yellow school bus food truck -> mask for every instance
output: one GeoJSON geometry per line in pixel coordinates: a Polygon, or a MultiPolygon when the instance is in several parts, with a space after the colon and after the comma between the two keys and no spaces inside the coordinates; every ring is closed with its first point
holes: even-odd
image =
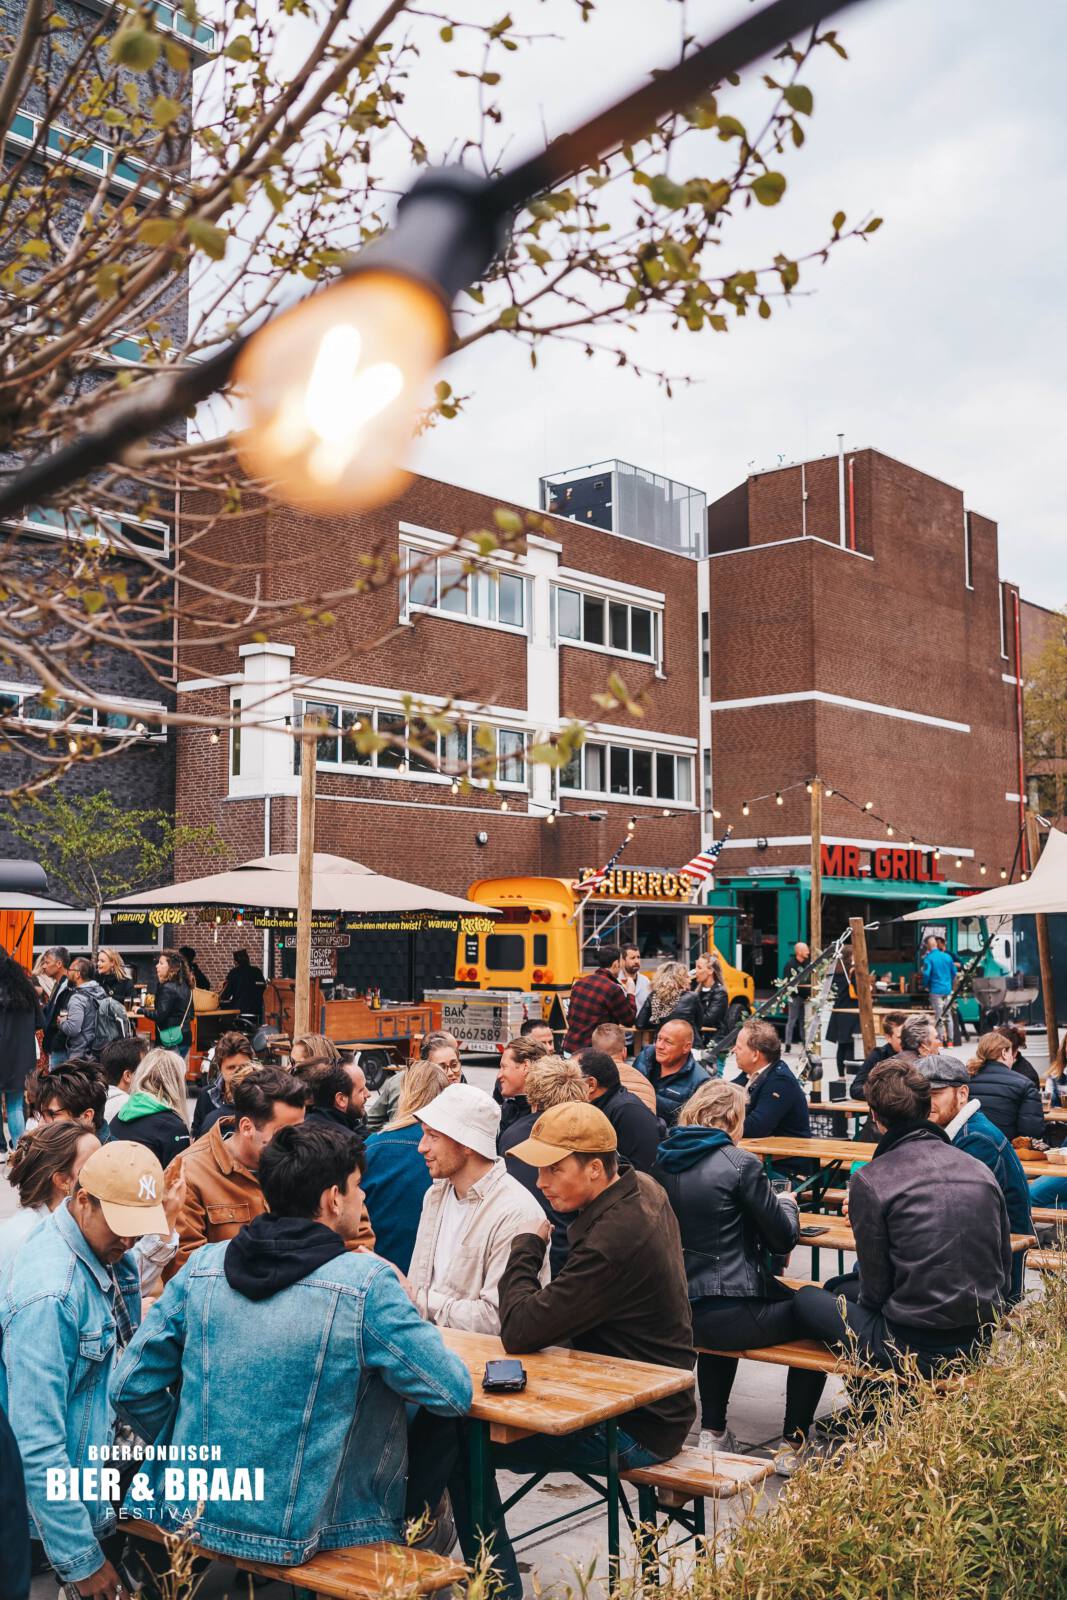
{"type": "Polygon", "coordinates": [[[693,881],[678,871],[632,868],[612,870],[590,896],[581,879],[518,876],[479,880],[470,885],[466,897],[500,912],[491,930],[458,934],[454,990],[427,991],[426,999],[442,1005],[442,1023],[468,1050],[489,1050],[514,1035],[527,1017],[542,1017],[561,1029],[564,1025],[558,997],[567,995],[576,977],[593,966],[592,953],[601,943],[635,945],[642,954],[642,970],[650,975],[662,961],[679,960],[689,965],[702,950],[714,954],[720,963],[731,1009],[731,1026],[753,1006],[753,978],[734,967],[714,944],[714,916],[691,903],[693,881]]]}

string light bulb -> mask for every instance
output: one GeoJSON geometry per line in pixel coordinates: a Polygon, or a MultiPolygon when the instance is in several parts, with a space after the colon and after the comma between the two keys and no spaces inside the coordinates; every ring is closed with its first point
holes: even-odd
{"type": "Polygon", "coordinates": [[[546,816],[546,821],[549,826],[554,825],[556,821],[556,813],[553,811],[546,816]]]}
{"type": "Polygon", "coordinates": [[[1020,876],[1022,882],[1027,881],[1029,875],[1027,872],[1023,871],[1020,876]]]}
{"type": "Polygon", "coordinates": [[[78,742],[76,738],[71,737],[68,741],[68,750],[71,755],[77,755],[79,748],[78,742]]]}
{"type": "Polygon", "coordinates": [[[869,812],[873,810],[873,806],[874,802],[872,800],[868,800],[863,807],[864,811],[869,812]]]}
{"type": "Polygon", "coordinates": [[[832,787],[825,787],[825,798],[829,799],[833,797],[834,791],[832,787]]]}
{"type": "Polygon", "coordinates": [[[886,826],[886,832],[888,837],[893,837],[895,832],[894,828],[891,824],[887,823],[886,826]]]}
{"type": "Polygon", "coordinates": [[[956,858],[954,862],[954,866],[956,870],[962,869],[962,861],[960,858],[956,858]]]}
{"type": "Polygon", "coordinates": [[[454,778],[450,785],[450,792],[454,795],[459,794],[459,783],[454,778]]]}
{"type": "Polygon", "coordinates": [[[672,816],[672,812],[667,808],[663,808],[661,814],[664,818],[668,818],[672,816]]]}
{"type": "Polygon", "coordinates": [[[987,872],[987,868],[984,862],[980,864],[980,874],[984,876],[987,872]]]}
{"type": "Polygon", "coordinates": [[[722,816],[721,811],[713,808],[712,815],[714,820],[721,820],[722,816]]]}
{"type": "Polygon", "coordinates": [[[748,802],[744,801],[742,804],[741,811],[742,815],[747,817],[750,813],[750,808],[748,802]]]}
{"type": "Polygon", "coordinates": [[[210,742],[213,746],[219,744],[219,734],[217,730],[212,730],[210,737],[210,742]]]}
{"type": "Polygon", "coordinates": [[[508,812],[509,808],[509,805],[506,799],[501,800],[499,808],[501,812],[508,812]]]}
{"type": "Polygon", "coordinates": [[[1007,880],[1007,873],[1006,869],[1002,868],[1000,870],[1000,876],[1001,880],[1007,880]]]}
{"type": "Polygon", "coordinates": [[[806,794],[811,795],[813,791],[813,783],[809,781],[805,783],[806,794]]]}
{"type": "Polygon", "coordinates": [[[784,804],[782,795],[780,791],[777,791],[775,795],[775,802],[777,806],[781,806],[784,804]]]}
{"type": "Polygon", "coordinates": [[[941,856],[941,852],[939,848],[935,848],[933,851],[933,857],[934,861],[939,861],[941,856]]]}

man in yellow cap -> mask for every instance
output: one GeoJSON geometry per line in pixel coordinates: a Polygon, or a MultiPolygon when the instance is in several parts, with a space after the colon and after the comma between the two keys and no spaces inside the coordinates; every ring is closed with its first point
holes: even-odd
{"type": "MultiPolygon", "coordinates": [[[[537,1186],[556,1213],[577,1213],[567,1229],[570,1249],[562,1268],[546,1285],[541,1282],[549,1226],[515,1236],[499,1286],[501,1337],[506,1350],[515,1355],[564,1342],[584,1351],[692,1370],[695,1362],[687,1284],[678,1225],[664,1191],[653,1178],[619,1163],[615,1130],[605,1114],[586,1102],[565,1102],[546,1110],[511,1155],[538,1169],[537,1186]]],[[[691,1388],[629,1412],[618,1419],[619,1464],[631,1468],[667,1460],[682,1447],[696,1416],[691,1388]]],[[[557,1469],[605,1472],[607,1428],[601,1423],[561,1437],[539,1436],[493,1450],[494,1466],[519,1474],[557,1469]]],[[[497,1500],[492,1508],[494,1560],[510,1600],[519,1600],[523,1589],[497,1500]]],[[[477,1532],[471,1523],[465,1485],[457,1471],[450,1482],[457,1525],[466,1555],[474,1555],[477,1532]]]]}
{"type": "Polygon", "coordinates": [[[72,1193],[33,1233],[32,1244],[18,1253],[0,1291],[0,1405],[9,1417],[22,1457],[31,1526],[58,1578],[86,1599],[114,1600],[120,1586],[115,1564],[124,1538],[115,1536],[117,1484],[104,1474],[97,1453],[114,1442],[114,1426],[108,1398],[108,1381],[118,1352],[128,1342],[141,1319],[140,1266],[130,1251],[143,1234],[169,1235],[172,1227],[163,1207],[164,1175],[155,1154],[134,1141],[102,1145],[82,1165],[72,1193]]]}

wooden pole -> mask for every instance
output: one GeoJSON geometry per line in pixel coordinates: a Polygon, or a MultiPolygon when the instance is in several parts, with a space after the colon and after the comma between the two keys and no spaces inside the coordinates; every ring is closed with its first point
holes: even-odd
{"type": "Polygon", "coordinates": [[[876,1040],[871,974],[869,968],[867,945],[863,918],[853,917],[850,921],[851,939],[860,1025],[865,1055],[869,1055],[875,1048],[876,1040]]]}
{"type": "MultiPolygon", "coordinates": [[[[1058,1054],[1059,1044],[1055,991],[1047,918],[1046,914],[1036,914],[1035,919],[1041,986],[1045,1013],[1048,1050],[1050,1067],[1058,1054]]],[[[1040,853],[1040,845],[1037,816],[1033,810],[1028,808],[1025,819],[1026,840],[1031,873],[1036,866],[1040,853]]]]}
{"type": "MultiPolygon", "coordinates": [[[[809,914],[809,934],[810,954],[813,959],[822,949],[822,808],[823,788],[821,778],[815,777],[812,781],[811,806],[811,876],[809,914]]],[[[821,976],[814,968],[811,975],[811,999],[816,1021],[813,1043],[820,1063],[822,1058],[822,1035],[818,1017],[821,976]]],[[[821,1084],[817,1079],[813,1084],[811,1100],[822,1099],[821,1084]]]]}
{"type": "Polygon", "coordinates": [[[294,1004],[294,1038],[311,1032],[311,964],[314,842],[315,832],[315,795],[317,756],[317,736],[304,734],[301,739],[301,782],[299,808],[297,940],[294,1004]]]}

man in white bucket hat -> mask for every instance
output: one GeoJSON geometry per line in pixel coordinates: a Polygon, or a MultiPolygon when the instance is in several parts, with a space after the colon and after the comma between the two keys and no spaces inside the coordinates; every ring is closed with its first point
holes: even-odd
{"type": "Polygon", "coordinates": [[[421,1314],[439,1326],[499,1334],[498,1282],[508,1261],[512,1240],[521,1233],[536,1233],[547,1239],[548,1225],[543,1210],[532,1195],[507,1172],[504,1161],[495,1154],[501,1110],[489,1096],[474,1086],[458,1084],[449,1086],[415,1114],[424,1129],[419,1146],[433,1182],[424,1202],[409,1272],[410,1287],[421,1314]]]}

